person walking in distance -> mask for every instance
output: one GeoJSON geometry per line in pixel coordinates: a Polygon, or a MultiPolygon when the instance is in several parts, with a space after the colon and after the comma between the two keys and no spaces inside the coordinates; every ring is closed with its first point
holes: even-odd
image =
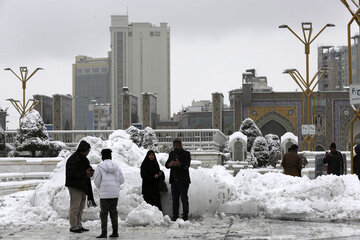
{"type": "Polygon", "coordinates": [[[330,148],[330,152],[326,152],[325,158],[323,159],[323,163],[328,165],[327,173],[329,174],[333,174],[338,176],[343,174],[344,172],[343,160],[342,155],[339,151],[336,150],[336,146],[335,143],[331,143],[330,148]]]}
{"type": "Polygon", "coordinates": [[[298,146],[294,144],[289,148],[289,149],[288,153],[284,154],[283,159],[281,163],[281,165],[284,169],[284,174],[294,176],[301,177],[302,162],[300,157],[297,153],[298,146]]]}
{"type": "Polygon", "coordinates": [[[166,168],[170,168],[170,180],[172,196],[173,206],[173,212],[172,221],[176,221],[179,216],[179,197],[181,198],[183,210],[183,214],[182,218],[184,221],[188,220],[189,208],[188,195],[188,191],[190,183],[191,183],[189,174],[189,170],[191,158],[190,152],[183,149],[181,140],[176,138],[173,142],[173,151],[169,152],[169,157],[165,165],[166,168]]]}
{"type": "Polygon", "coordinates": [[[118,237],[118,217],[117,206],[120,189],[120,185],[124,183],[124,178],[121,170],[116,163],[111,160],[112,159],[111,150],[109,149],[103,149],[101,152],[103,162],[100,163],[97,167],[94,176],[94,182],[97,188],[99,188],[100,202],[101,234],[96,238],[107,238],[107,224],[108,216],[109,212],[112,225],[112,234],[108,237],[118,237]]]}
{"type": "Polygon", "coordinates": [[[93,176],[94,172],[87,157],[90,151],[90,144],[85,141],[81,141],[75,153],[71,155],[68,159],[66,163],[66,179],[65,186],[68,187],[70,198],[69,218],[70,226],[70,232],[79,233],[90,230],[83,228],[82,223],[82,218],[83,210],[85,206],[86,196],[88,200],[88,206],[96,206],[93,196],[91,182],[90,178],[93,176]]]}

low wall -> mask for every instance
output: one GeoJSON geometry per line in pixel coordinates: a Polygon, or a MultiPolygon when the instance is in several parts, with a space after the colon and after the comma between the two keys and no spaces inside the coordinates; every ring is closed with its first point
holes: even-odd
{"type": "Polygon", "coordinates": [[[14,158],[0,158],[0,173],[17,173],[40,172],[52,172],[55,168],[58,162],[59,162],[63,160],[63,158],[25,158],[18,157],[14,158]]]}
{"type": "Polygon", "coordinates": [[[198,161],[202,162],[201,163],[201,167],[210,168],[211,168],[216,165],[221,165],[222,163],[222,157],[220,153],[218,152],[197,151],[196,151],[192,151],[194,152],[191,152],[191,160],[198,161]]]}

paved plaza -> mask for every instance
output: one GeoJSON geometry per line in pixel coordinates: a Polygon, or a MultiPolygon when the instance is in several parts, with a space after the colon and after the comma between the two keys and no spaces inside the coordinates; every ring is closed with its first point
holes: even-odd
{"type": "MultiPolygon", "coordinates": [[[[360,239],[360,232],[359,223],[355,222],[342,223],[285,221],[266,219],[243,219],[236,217],[227,217],[223,219],[215,217],[213,218],[190,220],[192,223],[172,223],[168,226],[164,226],[156,227],[152,226],[140,227],[130,227],[122,224],[119,231],[120,237],[117,239],[149,239],[153,240],[178,239],[222,239],[226,240],[245,239],[271,240],[280,239],[298,239],[331,239],[338,240],[342,239],[351,240],[360,239]]],[[[70,233],[66,224],[53,226],[45,225],[41,225],[34,227],[27,226],[17,227],[2,227],[0,230],[0,239],[26,240],[39,239],[78,240],[94,239],[100,232],[99,221],[92,221],[84,224],[84,226],[92,229],[88,232],[79,234],[70,233]]]]}

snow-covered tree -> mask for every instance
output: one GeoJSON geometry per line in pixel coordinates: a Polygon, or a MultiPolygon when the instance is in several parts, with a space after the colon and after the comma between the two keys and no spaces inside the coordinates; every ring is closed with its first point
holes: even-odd
{"type": "Polygon", "coordinates": [[[32,110],[24,116],[21,120],[20,126],[17,132],[15,139],[15,146],[17,151],[31,151],[34,158],[36,151],[43,151],[47,149],[49,144],[49,137],[47,132],[42,118],[37,110],[32,110]]]}
{"type": "Polygon", "coordinates": [[[262,136],[262,134],[260,130],[256,125],[254,121],[250,118],[246,118],[242,123],[240,127],[240,130],[243,134],[247,136],[247,151],[251,151],[255,138],[259,136],[262,136]]]}
{"type": "Polygon", "coordinates": [[[253,156],[251,152],[247,152],[247,156],[246,161],[254,167],[252,168],[256,168],[258,166],[258,162],[256,158],[256,157],[253,156]]]}
{"type": "Polygon", "coordinates": [[[142,145],[143,138],[143,134],[142,131],[137,128],[133,126],[130,126],[127,130],[126,128],[126,133],[129,134],[131,139],[137,146],[141,147],[142,145]]]}
{"type": "Polygon", "coordinates": [[[158,152],[158,139],[153,129],[149,127],[146,127],[144,130],[144,134],[143,138],[142,145],[144,149],[152,150],[156,152],[158,152]]]}
{"type": "Polygon", "coordinates": [[[268,144],[269,148],[269,159],[268,161],[270,166],[276,167],[276,165],[281,158],[281,153],[280,140],[278,136],[274,134],[268,134],[264,136],[268,144]]]}
{"type": "Polygon", "coordinates": [[[257,137],[256,137],[252,147],[251,149],[251,153],[257,160],[259,168],[260,167],[266,166],[268,164],[269,156],[269,147],[267,142],[265,138],[261,136],[257,137]]]}

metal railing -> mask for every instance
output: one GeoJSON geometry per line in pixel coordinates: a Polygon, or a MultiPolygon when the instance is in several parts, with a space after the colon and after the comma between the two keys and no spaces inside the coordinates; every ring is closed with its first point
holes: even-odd
{"type": "MultiPolygon", "coordinates": [[[[158,138],[159,145],[172,145],[172,141],[176,138],[181,139],[185,148],[189,150],[194,150],[198,149],[218,151],[222,148],[227,140],[227,138],[220,130],[216,129],[161,129],[157,130],[153,130],[158,138]]],[[[102,138],[103,140],[107,140],[110,134],[116,130],[49,130],[48,132],[50,140],[61,141],[65,143],[68,147],[73,148],[83,137],[88,136],[93,136],[102,138]]],[[[17,131],[15,130],[5,130],[6,138],[6,143],[14,144],[17,131]]]]}

